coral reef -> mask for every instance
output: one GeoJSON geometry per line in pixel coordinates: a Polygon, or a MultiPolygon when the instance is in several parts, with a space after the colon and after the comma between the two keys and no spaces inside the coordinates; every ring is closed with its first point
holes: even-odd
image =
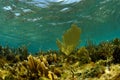
{"type": "Polygon", "coordinates": [[[15,49],[13,49],[7,46],[5,47],[0,46],[0,80],[120,80],[120,39],[118,38],[115,39],[111,41],[102,42],[97,45],[89,43],[85,46],[75,49],[77,45],[79,42],[80,30],[76,25],[72,25],[71,29],[66,32],[63,36],[63,43],[58,40],[58,45],[61,51],[56,51],[50,50],[45,52],[41,51],[35,54],[29,53],[26,46],[23,46],[19,48],[15,49]],[[71,40],[70,37],[71,39],[70,34],[72,37],[72,39],[76,33],[77,37],[78,38],[74,38],[76,40],[71,40]],[[74,34],[72,33],[76,31],[76,30],[78,31],[74,34]]]}
{"type": "Polygon", "coordinates": [[[41,51],[34,55],[30,55],[32,54],[28,53],[27,48],[23,47],[19,48],[14,50],[9,47],[2,47],[1,45],[0,54],[0,80],[87,80],[118,80],[120,79],[119,75],[120,75],[119,53],[119,48],[120,44],[117,44],[116,46],[116,42],[112,41],[106,42],[102,42],[98,45],[88,46],[81,47],[77,49],[72,51],[71,55],[67,56],[58,51],[54,51],[50,50],[46,52],[41,51]],[[26,55],[21,55],[21,54],[25,54],[26,55]],[[100,56],[102,55],[103,57],[100,56]],[[96,57],[98,58],[93,58],[96,57]]]}

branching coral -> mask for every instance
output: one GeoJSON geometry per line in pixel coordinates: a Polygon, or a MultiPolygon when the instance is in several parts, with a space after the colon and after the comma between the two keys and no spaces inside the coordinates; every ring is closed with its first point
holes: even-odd
{"type": "Polygon", "coordinates": [[[28,61],[29,69],[34,73],[38,73],[39,71],[41,76],[45,75],[46,76],[48,72],[48,67],[46,63],[48,63],[45,61],[48,61],[44,58],[42,58],[46,60],[42,61],[41,60],[41,59],[36,58],[30,55],[28,57],[28,61]]]}
{"type": "Polygon", "coordinates": [[[31,76],[34,77],[40,77],[38,78],[42,77],[46,77],[50,79],[51,80],[53,80],[57,78],[57,75],[60,75],[61,71],[58,71],[60,70],[55,67],[51,67],[51,65],[49,65],[47,59],[49,57],[41,55],[40,57],[34,57],[30,55],[29,54],[27,63],[28,67],[28,72],[30,72],[29,75],[31,72],[31,76]]]}
{"type": "Polygon", "coordinates": [[[59,48],[65,55],[69,55],[77,46],[79,43],[81,30],[80,29],[77,25],[74,24],[70,26],[72,27],[63,34],[62,39],[63,41],[62,42],[58,39],[56,40],[58,41],[56,41],[59,48]]]}

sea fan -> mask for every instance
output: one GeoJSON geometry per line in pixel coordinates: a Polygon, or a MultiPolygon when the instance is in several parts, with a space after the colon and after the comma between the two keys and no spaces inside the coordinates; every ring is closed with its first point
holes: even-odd
{"type": "Polygon", "coordinates": [[[70,29],[68,30],[63,34],[62,39],[64,41],[61,42],[58,38],[56,42],[60,50],[66,55],[70,55],[70,54],[78,45],[80,41],[78,40],[80,40],[80,36],[81,30],[77,25],[73,24],[72,24],[70,29]]]}

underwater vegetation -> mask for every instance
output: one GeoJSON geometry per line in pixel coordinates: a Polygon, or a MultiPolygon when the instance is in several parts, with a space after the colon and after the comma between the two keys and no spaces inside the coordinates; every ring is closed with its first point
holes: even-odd
{"type": "Polygon", "coordinates": [[[118,38],[116,38],[110,41],[106,41],[102,42],[97,45],[89,41],[86,46],[84,46],[77,48],[77,45],[81,42],[79,41],[80,39],[81,29],[76,26],[78,25],[73,24],[70,29],[65,32],[62,37],[62,41],[61,41],[57,39],[57,43],[59,50],[57,51],[50,50],[45,52],[44,51],[40,51],[34,54],[33,54],[29,52],[28,51],[26,46],[22,46],[16,49],[11,48],[8,46],[5,47],[1,46],[0,47],[0,80],[120,80],[120,39],[118,38]]]}

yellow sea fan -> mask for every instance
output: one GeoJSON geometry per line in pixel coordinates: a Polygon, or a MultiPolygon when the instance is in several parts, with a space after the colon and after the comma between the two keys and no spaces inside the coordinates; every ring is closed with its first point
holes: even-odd
{"type": "Polygon", "coordinates": [[[77,25],[74,24],[70,26],[72,27],[64,33],[62,37],[63,42],[61,42],[58,38],[56,42],[60,50],[66,55],[68,55],[76,48],[80,41],[78,40],[80,40],[80,36],[81,30],[77,25]]]}

